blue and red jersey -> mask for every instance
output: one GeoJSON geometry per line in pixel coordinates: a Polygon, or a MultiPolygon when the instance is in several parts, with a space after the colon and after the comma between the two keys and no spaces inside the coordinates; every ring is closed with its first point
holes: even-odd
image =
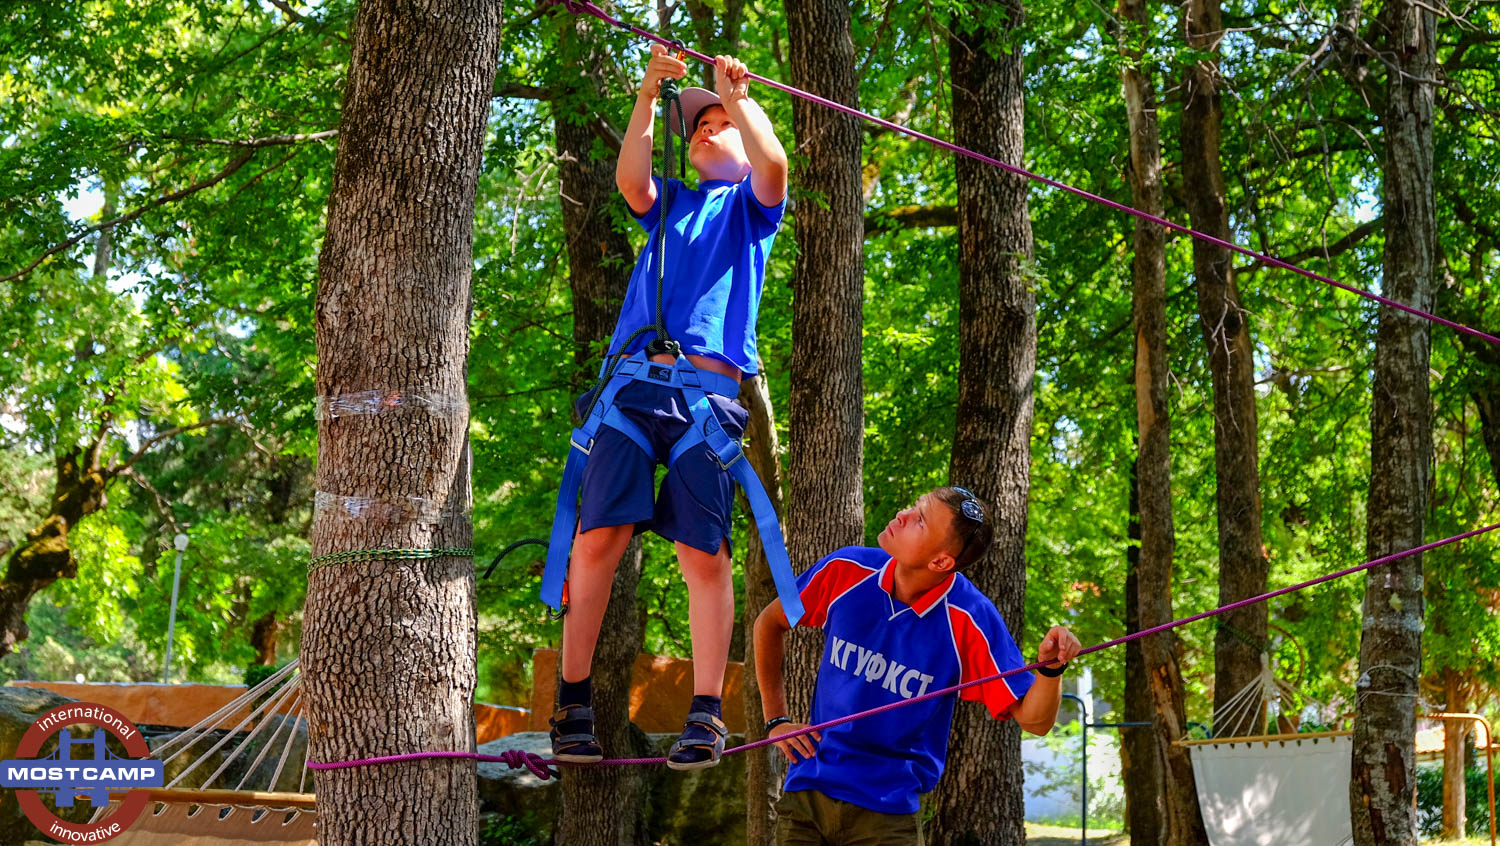
{"type": "MultiPolygon", "coordinates": [[[[819,561],[797,579],[805,612],[799,624],[824,628],[826,636],[809,722],[820,723],[1026,665],[995,605],[962,574],[954,574],[909,606],[894,597],[894,561],[879,548],[845,547],[819,561]]],[[[881,813],[904,814],[918,811],[920,794],[934,789],[944,769],[955,699],[951,694],[845,723],[822,732],[815,758],[791,763],[784,790],[812,790],[881,813]]],[[[1033,675],[1022,673],[958,692],[964,699],[983,702],[996,719],[1005,719],[1031,686],[1033,675]]]]}

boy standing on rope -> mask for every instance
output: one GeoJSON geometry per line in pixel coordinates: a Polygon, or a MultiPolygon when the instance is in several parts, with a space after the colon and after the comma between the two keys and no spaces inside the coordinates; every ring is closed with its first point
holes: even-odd
{"type": "Polygon", "coordinates": [[[643,249],[632,276],[607,356],[647,356],[633,371],[667,383],[658,385],[637,376],[604,401],[605,385],[581,398],[577,410],[586,418],[596,402],[609,410],[591,443],[579,447],[588,457],[581,478],[581,499],[568,574],[558,713],[552,718],[553,757],[568,762],[598,761],[603,753],[593,732],[591,665],[616,565],[633,535],[650,529],[674,543],[689,594],[689,623],[694,655],[694,695],[682,735],[669,754],[669,767],[691,770],[717,764],[724,744],[721,695],[732,630],[734,600],[729,541],[735,480],[727,469],[735,460],[716,457],[723,445],[685,449],[678,444],[688,431],[716,423],[731,440],[741,438],[749,414],[735,401],[739,380],[757,373],[756,322],[767,258],[785,209],[788,159],[765,112],[749,97],[746,65],[728,56],[716,57],[715,94],[695,87],[680,92],[681,116],[688,121],[688,158],[700,177],[697,188],[653,176],[653,116],[663,79],[682,79],[688,67],[655,45],[617,158],[617,184],[635,218],[655,242],[664,205],[667,218],[663,263],[654,248],[643,249]],[[685,363],[673,352],[637,329],[655,326],[679,344],[685,363]],[[653,503],[653,475],[658,462],[670,466],[653,503]]]}
{"type": "MultiPolygon", "coordinates": [[[[824,628],[826,635],[809,724],[788,717],[782,666],[787,620],[777,599],[757,619],[754,635],[756,666],[769,737],[775,738],[806,727],[1026,665],[994,604],[959,572],[986,554],[994,534],[982,503],[964,488],[943,487],[923,496],[896,516],[878,536],[879,548],[845,547],[822,559],[798,578],[805,612],[800,624],[824,628]]],[[[778,811],[777,844],[920,844],[917,814],[921,794],[934,789],[944,769],[955,698],[942,696],[775,743],[791,761],[778,811]]],[[[1026,731],[1045,735],[1055,723],[1063,669],[1082,645],[1065,627],[1052,627],[1040,643],[1038,661],[1049,662],[1036,676],[1022,674],[960,690],[961,698],[984,703],[996,719],[1014,719],[1026,731]]]]}

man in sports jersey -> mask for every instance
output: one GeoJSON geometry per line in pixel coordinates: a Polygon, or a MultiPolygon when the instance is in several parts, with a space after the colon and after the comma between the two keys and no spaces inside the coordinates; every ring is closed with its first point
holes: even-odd
{"type": "MultiPolygon", "coordinates": [[[[669,462],[673,447],[694,422],[681,389],[637,381],[621,388],[612,405],[641,436],[635,440],[612,428],[602,428],[590,447],[582,480],[579,519],[568,567],[569,610],[564,620],[559,711],[551,720],[554,758],[572,762],[600,761],[603,753],[594,735],[590,675],[593,656],[616,565],[633,535],[650,529],[674,543],[689,594],[689,625],[694,655],[694,694],[682,735],[668,757],[673,769],[696,769],[718,763],[726,734],[720,699],[735,615],[729,544],[735,481],[708,449],[690,450],[669,462]],[[670,465],[657,497],[652,494],[656,464],[670,465]]],[[[682,114],[688,120],[688,160],[700,176],[696,188],[653,176],[653,122],[661,80],[683,78],[688,67],[657,44],[651,56],[618,157],[616,183],[637,222],[655,239],[665,199],[667,220],[661,311],[667,332],[702,378],[714,418],[731,439],[741,438],[749,415],[735,400],[739,380],[757,373],[756,323],[767,258],[786,207],[787,157],[765,112],[749,97],[746,65],[726,55],[715,59],[715,93],[694,87],[681,91],[682,114]]],[[[657,321],[657,257],[650,247],[640,252],[607,355],[624,356],[648,350],[651,362],[673,366],[677,356],[646,348],[654,333],[634,334],[657,321]]],[[[577,405],[583,415],[593,398],[586,394],[577,405]]]]}
{"type": "MultiPolygon", "coordinates": [[[[754,651],[768,733],[773,739],[806,727],[1026,665],[994,604],[959,572],[986,554],[994,534],[983,503],[963,488],[943,487],[928,493],[897,515],[878,536],[879,548],[845,547],[822,559],[798,578],[805,612],[799,623],[824,628],[826,636],[809,723],[793,720],[787,713],[782,665],[787,622],[778,599],[756,619],[754,651]]],[[[934,789],[944,769],[955,698],[942,696],[775,743],[791,761],[778,811],[777,844],[920,844],[917,814],[921,794],[934,789]]],[[[1042,640],[1037,660],[1048,663],[1037,675],[1023,674],[964,689],[958,696],[985,704],[995,719],[1013,719],[1030,733],[1047,734],[1056,719],[1063,666],[1079,652],[1080,642],[1064,627],[1053,627],[1042,640]]]]}

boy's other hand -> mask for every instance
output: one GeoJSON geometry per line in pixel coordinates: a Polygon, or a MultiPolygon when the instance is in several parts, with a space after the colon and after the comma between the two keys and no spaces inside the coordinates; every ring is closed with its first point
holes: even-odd
{"type": "Polygon", "coordinates": [[[667,52],[667,48],[659,44],[653,44],[650,49],[652,54],[644,76],[641,89],[642,93],[654,97],[658,95],[660,84],[663,79],[682,79],[687,73],[687,65],[667,52]]]}
{"type": "MultiPolygon", "coordinates": [[[[777,741],[773,744],[791,761],[796,761],[810,759],[816,756],[815,742],[821,741],[821,732],[814,732],[801,735],[783,740],[777,741]]],[[[775,738],[807,728],[807,723],[781,723],[772,728],[769,734],[769,738],[775,738]]]]}
{"type": "Polygon", "coordinates": [[[1060,626],[1053,626],[1048,632],[1039,646],[1038,655],[1038,661],[1043,662],[1051,668],[1071,661],[1081,649],[1081,643],[1067,628],[1060,626]]]}
{"type": "Polygon", "coordinates": [[[715,82],[716,92],[723,103],[742,100],[748,97],[749,73],[744,63],[730,56],[720,55],[715,57],[715,82]]]}

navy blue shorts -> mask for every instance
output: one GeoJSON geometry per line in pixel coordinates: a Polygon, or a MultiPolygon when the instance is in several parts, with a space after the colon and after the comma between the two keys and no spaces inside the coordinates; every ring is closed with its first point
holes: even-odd
{"type": "MultiPolygon", "coordinates": [[[[646,455],[632,439],[609,427],[600,427],[590,452],[581,483],[580,532],[602,527],[633,524],[635,535],[650,530],[667,539],[713,554],[730,538],[730,520],[736,487],[732,474],[722,468],[706,445],[688,450],[668,470],[655,497],[653,491],[656,465],[666,463],[672,447],[692,425],[692,416],[679,388],[633,380],[616,394],[615,405],[626,418],[637,425],[652,447],[654,455],[646,455]]],[[[743,434],[749,413],[734,399],[717,394],[706,394],[714,416],[729,437],[738,440],[743,434]]],[[[587,392],[576,400],[575,407],[582,418],[593,395],[587,392]]]]}

